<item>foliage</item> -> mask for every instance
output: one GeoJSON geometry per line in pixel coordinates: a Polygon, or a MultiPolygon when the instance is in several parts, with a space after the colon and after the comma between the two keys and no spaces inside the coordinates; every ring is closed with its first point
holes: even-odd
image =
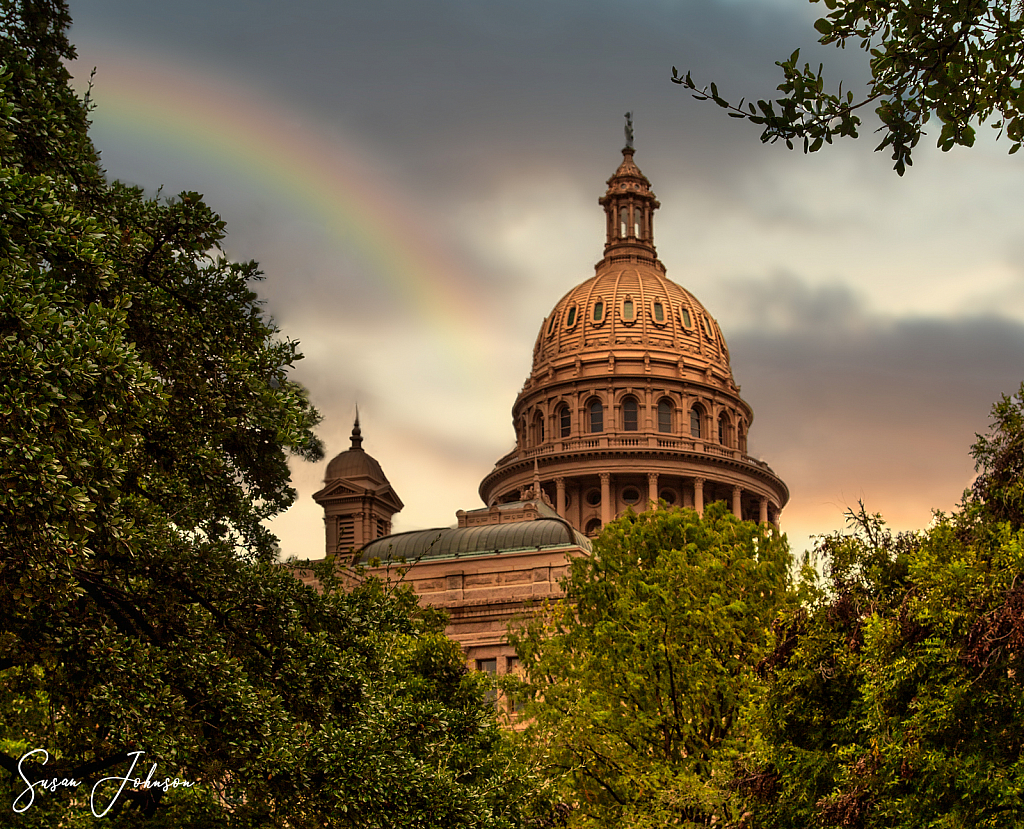
{"type": "Polygon", "coordinates": [[[993,407],[992,432],[986,436],[979,435],[972,451],[979,474],[973,486],[974,502],[995,520],[1008,522],[1014,527],[1024,527],[1024,382],[1015,396],[1004,396],[993,407]]]}
{"type": "Polygon", "coordinates": [[[1024,62],[1024,16],[1017,0],[823,0],[829,12],[815,23],[822,44],[844,48],[849,41],[868,53],[871,78],[862,97],[850,91],[827,92],[821,64],[816,71],[808,63],[800,67],[799,49],[779,63],[785,78],[778,88],[782,96],[773,101],[733,105],[723,98],[714,84],[699,90],[689,72],[681,76],[674,67],[672,80],[695,92],[698,100],[713,100],[733,117],[744,118],[762,127],[761,142],[783,141],[792,149],[794,141],[802,141],[805,153],[816,151],[837,136],[856,137],[861,122],[856,110],[873,103],[883,137],[876,150],[891,148],[895,171],[901,176],[912,162],[911,155],[931,118],[941,124],[936,144],[945,152],[957,145],[972,147],[978,126],[988,122],[1011,141],[1010,154],[1018,150],[1024,137],[1024,97],[1020,81],[1024,62]]]}
{"type": "Polygon", "coordinates": [[[940,516],[922,533],[893,535],[876,515],[851,514],[851,532],[821,538],[817,551],[824,563],[826,578],[814,602],[776,621],[774,650],[761,666],[770,685],[760,707],[760,749],[748,759],[737,783],[750,798],[760,826],[820,825],[826,827],[994,827],[1013,823],[1024,807],[1024,589],[1024,524],[1020,508],[1022,421],[1020,396],[1004,399],[994,407],[994,430],[973,447],[981,474],[958,514],[940,516]]]}
{"type": "Polygon", "coordinates": [[[555,774],[564,774],[565,798],[575,807],[574,826],[627,826],[704,825],[714,816],[719,821],[735,819],[737,802],[725,788],[747,736],[744,712],[756,684],[752,669],[762,655],[768,630],[778,608],[789,602],[788,580],[790,559],[785,541],[772,529],[735,519],[720,502],[708,507],[702,519],[691,509],[656,510],[611,521],[595,543],[593,555],[574,559],[564,584],[565,598],[520,632],[515,642],[528,675],[528,738],[542,746],[555,774]]]}
{"type": "Polygon", "coordinates": [[[70,90],[65,62],[74,56],[64,32],[70,20],[62,0],[0,0],[0,478],[0,768],[4,768],[3,814],[24,790],[18,759],[39,747],[22,767],[31,781],[63,777],[81,784],[42,792],[16,820],[25,827],[93,825],[88,792],[102,778],[129,774],[134,752],[145,752],[133,775],[178,778],[198,785],[167,791],[127,786],[106,818],[119,827],[382,826],[508,826],[519,820],[522,789],[516,765],[477,679],[465,673],[462,655],[418,610],[408,594],[370,581],[349,592],[327,571],[321,596],[276,565],[276,543],[261,522],[292,503],[286,457],[320,458],[321,447],[312,430],[319,417],[287,372],[299,356],[293,343],[280,339],[251,285],[260,276],[255,263],[231,263],[219,253],[225,225],[195,192],[161,203],[104,178],[88,136],[88,106],[70,90]]]}

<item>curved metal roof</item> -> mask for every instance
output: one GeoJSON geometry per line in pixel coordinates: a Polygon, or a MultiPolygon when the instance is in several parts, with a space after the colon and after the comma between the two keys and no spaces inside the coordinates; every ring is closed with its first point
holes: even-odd
{"type": "Polygon", "coordinates": [[[590,541],[559,518],[539,518],[534,520],[463,528],[442,528],[409,532],[383,537],[365,545],[358,558],[359,563],[365,564],[374,559],[385,561],[403,561],[430,560],[513,553],[530,550],[578,547],[587,550],[591,549],[590,541]]]}

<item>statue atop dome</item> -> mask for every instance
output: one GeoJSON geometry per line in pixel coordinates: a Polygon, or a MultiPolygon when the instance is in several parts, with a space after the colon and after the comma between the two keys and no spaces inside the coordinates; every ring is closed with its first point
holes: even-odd
{"type": "Polygon", "coordinates": [[[625,130],[625,138],[626,140],[625,147],[629,149],[633,149],[634,133],[633,129],[632,112],[630,111],[625,114],[626,121],[625,130]]]}

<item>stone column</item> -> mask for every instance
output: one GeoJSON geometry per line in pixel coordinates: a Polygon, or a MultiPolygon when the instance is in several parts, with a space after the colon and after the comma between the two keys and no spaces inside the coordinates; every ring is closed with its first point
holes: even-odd
{"type": "Polygon", "coordinates": [[[734,516],[740,520],[742,520],[742,489],[738,486],[733,486],[732,511],[734,516]]]}
{"type": "Polygon", "coordinates": [[[565,480],[563,476],[555,478],[556,490],[556,510],[559,516],[566,518],[565,480]]]}
{"type": "Polygon", "coordinates": [[[650,508],[656,508],[658,505],[658,473],[648,473],[649,496],[650,508]]]}
{"type": "Polygon", "coordinates": [[[353,540],[355,549],[359,549],[369,541],[366,530],[366,513],[363,511],[356,514],[354,524],[355,531],[353,540]]]}
{"type": "Polygon", "coordinates": [[[611,499],[610,473],[602,471],[599,475],[601,483],[601,502],[602,524],[606,524],[610,522],[614,516],[612,508],[611,499]]]}
{"type": "Polygon", "coordinates": [[[768,525],[768,498],[764,496],[760,497],[759,510],[759,523],[763,525],[768,525]]]}
{"type": "Polygon", "coordinates": [[[693,485],[694,487],[694,508],[700,516],[703,514],[703,486],[706,479],[702,477],[695,477],[693,485]]]}

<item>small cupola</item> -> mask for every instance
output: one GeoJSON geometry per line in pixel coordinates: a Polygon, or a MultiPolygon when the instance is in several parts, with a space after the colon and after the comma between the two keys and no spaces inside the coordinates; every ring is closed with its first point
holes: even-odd
{"type": "Polygon", "coordinates": [[[312,496],[324,510],[326,537],[326,551],[328,555],[346,554],[392,532],[392,516],[403,508],[403,504],[391,485],[378,462],[362,448],[363,439],[357,412],[350,439],[351,447],[334,457],[328,464],[323,488],[312,496]]]}

